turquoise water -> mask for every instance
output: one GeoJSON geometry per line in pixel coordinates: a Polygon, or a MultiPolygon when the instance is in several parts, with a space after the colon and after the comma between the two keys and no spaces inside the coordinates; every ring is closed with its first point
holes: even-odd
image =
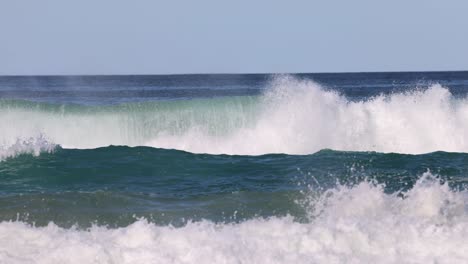
{"type": "Polygon", "coordinates": [[[439,180],[448,183],[455,190],[464,190],[468,183],[468,154],[439,152],[421,155],[387,154],[371,152],[342,152],[327,150],[304,156],[279,154],[255,156],[239,156],[195,154],[180,151],[140,147],[135,148],[111,146],[103,148],[83,150],[56,149],[50,153],[44,153],[38,156],[22,155],[3,161],[0,165],[2,180],[0,204],[3,209],[0,215],[1,220],[18,219],[44,225],[50,221],[68,227],[74,224],[86,227],[93,223],[115,226],[126,226],[142,216],[155,223],[180,225],[188,220],[206,219],[216,222],[234,222],[252,218],[291,215],[301,221],[308,221],[307,213],[298,200],[305,199],[311,191],[319,194],[329,189],[336,188],[337,184],[352,186],[364,181],[383,185],[385,193],[397,193],[402,195],[413,187],[420,175],[428,171],[440,175],[439,180]]]}

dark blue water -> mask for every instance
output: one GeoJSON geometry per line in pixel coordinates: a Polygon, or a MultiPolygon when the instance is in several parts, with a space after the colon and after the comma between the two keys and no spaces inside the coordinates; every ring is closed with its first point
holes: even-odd
{"type": "MultiPolygon", "coordinates": [[[[13,98],[56,103],[101,104],[115,104],[127,102],[133,102],[198,98],[211,98],[221,96],[233,96],[260,95],[269,85],[274,78],[283,75],[261,74],[234,74],[198,75],[145,75],[123,76],[6,76],[0,77],[0,98],[13,98]]],[[[325,88],[339,91],[351,98],[365,98],[371,96],[421,88],[437,83],[449,88],[453,94],[464,95],[468,86],[468,72],[407,72],[399,73],[389,72],[387,73],[343,73],[297,74],[291,75],[298,79],[312,80],[320,84],[325,88]]]]}

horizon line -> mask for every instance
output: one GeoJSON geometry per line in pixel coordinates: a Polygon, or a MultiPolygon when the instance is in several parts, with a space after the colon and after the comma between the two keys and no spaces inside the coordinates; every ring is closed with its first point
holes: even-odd
{"type": "Polygon", "coordinates": [[[332,72],[273,72],[241,73],[176,73],[166,73],[162,74],[156,73],[129,73],[107,74],[34,74],[8,74],[4,75],[0,74],[0,77],[89,77],[122,76],[179,76],[190,75],[194,76],[211,75],[295,75],[318,74],[361,74],[398,73],[447,73],[451,72],[458,73],[468,72],[468,70],[437,70],[419,71],[409,70],[407,71],[354,71],[332,72]]]}

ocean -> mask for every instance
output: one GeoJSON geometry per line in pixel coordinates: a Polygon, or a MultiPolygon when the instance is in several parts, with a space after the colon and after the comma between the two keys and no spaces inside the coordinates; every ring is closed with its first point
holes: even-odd
{"type": "Polygon", "coordinates": [[[0,76],[0,263],[468,263],[468,72],[409,72],[404,73],[251,74],[124,76],[0,76]]]}

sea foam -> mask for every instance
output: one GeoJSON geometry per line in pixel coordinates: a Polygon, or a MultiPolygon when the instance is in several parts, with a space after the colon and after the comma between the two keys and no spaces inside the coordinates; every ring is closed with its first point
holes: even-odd
{"type": "Polygon", "coordinates": [[[0,145],[0,161],[4,160],[11,157],[15,157],[22,154],[31,154],[37,157],[40,153],[47,152],[51,152],[55,150],[57,146],[54,144],[47,141],[46,139],[39,135],[38,137],[32,137],[27,139],[23,139],[17,138],[13,144],[7,145],[0,145]]]}
{"type": "Polygon", "coordinates": [[[148,105],[132,104],[99,108],[88,106],[77,107],[73,106],[49,107],[30,105],[16,105],[0,104],[0,144],[5,148],[13,144],[20,138],[33,138],[41,135],[49,141],[67,148],[93,148],[111,145],[146,146],[182,150],[198,153],[225,154],[244,154],[255,155],[269,153],[310,154],[326,148],[338,150],[391,152],[416,154],[436,151],[459,152],[468,152],[468,99],[454,97],[448,89],[436,84],[424,89],[378,96],[359,100],[351,100],[335,91],[325,89],[316,83],[285,76],[274,79],[263,95],[257,98],[246,98],[234,97],[163,102],[152,102],[148,105]]]}
{"type": "Polygon", "coordinates": [[[464,191],[454,192],[445,184],[441,184],[427,172],[410,191],[401,196],[384,193],[382,186],[364,182],[351,187],[343,186],[328,191],[316,199],[311,197],[305,204],[311,212],[311,221],[306,223],[297,222],[291,217],[256,218],[239,223],[218,224],[208,221],[192,222],[182,227],[159,226],[141,219],[126,227],[113,229],[100,226],[95,226],[87,230],[61,228],[52,223],[44,227],[34,227],[22,222],[0,222],[0,263],[7,263],[403,263],[461,263],[468,259],[468,207],[468,193],[464,191]]]}

